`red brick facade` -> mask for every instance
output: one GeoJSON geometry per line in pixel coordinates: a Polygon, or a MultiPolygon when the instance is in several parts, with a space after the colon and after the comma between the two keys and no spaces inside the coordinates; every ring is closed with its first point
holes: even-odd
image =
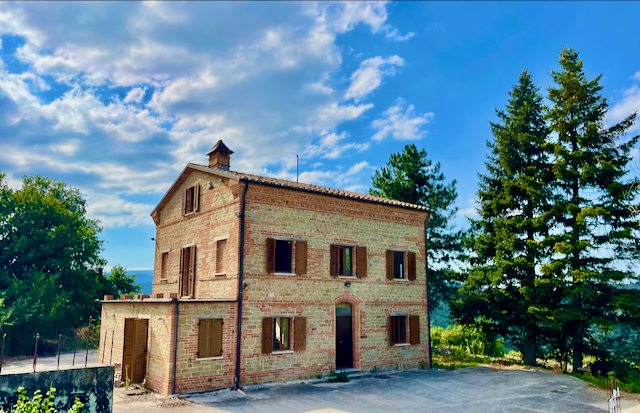
{"type": "MultiPolygon", "coordinates": [[[[429,363],[424,230],[429,211],[420,209],[253,182],[247,182],[214,169],[188,167],[153,213],[157,226],[154,292],[164,294],[165,299],[122,302],[104,301],[100,351],[101,362],[121,363],[124,318],[145,318],[150,320],[146,380],[150,387],[164,394],[173,392],[173,358],[176,353],[175,392],[180,393],[234,386],[235,374],[242,207],[242,196],[246,187],[240,380],[242,385],[316,377],[336,368],[336,304],[347,302],[352,306],[353,368],[358,369],[412,368],[422,362],[429,363]],[[306,273],[267,273],[267,242],[269,238],[291,241],[293,260],[296,264],[296,243],[306,246],[306,273]],[[332,244],[366,247],[366,278],[330,276],[330,248],[332,244]],[[175,349],[175,301],[167,298],[170,293],[179,293],[181,249],[196,246],[194,297],[179,299],[178,344],[175,349]],[[223,318],[221,357],[198,359],[198,320],[202,318],[223,318]],[[277,317],[291,318],[290,350],[265,354],[263,347],[263,318],[277,317]],[[420,339],[420,344],[390,345],[390,319],[391,315],[399,317],[419,316],[420,333],[414,331],[412,340],[420,339]],[[409,253],[415,253],[415,280],[388,278],[385,259],[388,250],[403,251],[405,272],[409,253]],[[200,187],[199,210],[185,216],[181,214],[184,190],[195,185],[200,187]],[[305,326],[306,344],[302,352],[296,349],[296,325],[305,326]],[[168,274],[161,279],[162,253],[168,254],[168,274]]],[[[407,320],[406,337],[411,334],[407,320]]]]}

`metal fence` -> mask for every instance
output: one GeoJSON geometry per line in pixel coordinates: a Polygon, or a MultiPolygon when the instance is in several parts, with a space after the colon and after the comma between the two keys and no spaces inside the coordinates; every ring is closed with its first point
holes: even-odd
{"type": "MultiPolygon", "coordinates": [[[[97,360],[90,360],[90,351],[97,354],[97,350],[90,349],[92,329],[92,321],[90,316],[87,327],[88,337],[81,337],[77,331],[71,336],[59,334],[57,340],[57,350],[53,356],[49,356],[41,357],[42,370],[60,370],[61,365],[64,368],[80,366],[86,367],[90,364],[94,364],[97,360]],[[61,351],[61,345],[64,339],[73,339],[73,352],[69,351],[61,351]],[[78,347],[79,341],[84,341],[83,349],[78,347]]],[[[2,335],[2,342],[0,346],[0,375],[5,365],[5,372],[9,367],[16,372],[37,371],[39,359],[39,351],[42,351],[42,345],[40,333],[34,335],[32,364],[30,358],[6,359],[5,354],[5,350],[7,338],[7,334],[2,335]]]]}

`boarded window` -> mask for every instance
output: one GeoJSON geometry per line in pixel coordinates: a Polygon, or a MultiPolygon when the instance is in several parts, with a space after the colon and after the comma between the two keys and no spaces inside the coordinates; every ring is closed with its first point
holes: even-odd
{"type": "Polygon", "coordinates": [[[222,355],[222,329],[224,324],[222,319],[199,319],[198,342],[198,352],[197,357],[199,358],[218,357],[222,355]]]}
{"type": "Polygon", "coordinates": [[[410,327],[410,344],[420,344],[420,325],[419,316],[417,315],[411,315],[410,317],[409,315],[410,327]]]}
{"type": "Polygon", "coordinates": [[[367,250],[365,246],[356,247],[356,275],[359,279],[367,276],[367,250]]]}
{"type": "Polygon", "coordinates": [[[160,277],[162,279],[163,279],[167,278],[168,274],[168,260],[169,252],[165,252],[161,254],[160,277]]]}
{"type": "Polygon", "coordinates": [[[290,325],[291,319],[278,317],[274,319],[273,349],[273,351],[284,351],[290,349],[290,325]]]}
{"type": "Polygon", "coordinates": [[[306,317],[296,317],[294,320],[294,351],[306,351],[306,334],[307,330],[306,325],[306,317]]]}
{"type": "Polygon", "coordinates": [[[390,339],[391,345],[406,343],[407,342],[406,327],[406,316],[390,316],[390,339]]]}
{"type": "Polygon", "coordinates": [[[339,246],[339,260],[338,265],[339,269],[338,273],[342,276],[352,276],[352,263],[353,251],[352,247],[344,246],[339,246]]]}
{"type": "Polygon", "coordinates": [[[220,240],[216,242],[216,274],[226,274],[226,255],[227,241],[225,238],[224,240],[220,240]]]}
{"type": "Polygon", "coordinates": [[[180,258],[179,292],[180,296],[183,297],[187,296],[193,298],[194,298],[195,273],[196,265],[196,247],[194,246],[182,248],[180,258]]]}
{"type": "Polygon", "coordinates": [[[195,185],[195,186],[188,188],[184,191],[183,196],[182,210],[183,215],[198,211],[199,209],[200,188],[199,184],[195,185]]]}

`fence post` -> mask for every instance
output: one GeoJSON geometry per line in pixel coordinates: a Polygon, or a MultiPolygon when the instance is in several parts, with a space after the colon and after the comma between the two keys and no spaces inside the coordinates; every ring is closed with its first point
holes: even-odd
{"type": "Polygon", "coordinates": [[[5,343],[6,337],[6,333],[3,335],[1,348],[0,355],[0,374],[1,372],[3,363],[4,355],[5,343]]]}
{"type": "Polygon", "coordinates": [[[92,318],[90,315],[89,320],[88,329],[87,333],[86,344],[86,350],[85,363],[85,367],[87,366],[88,358],[89,343],[91,336],[91,322],[92,318]]]}
{"type": "Polygon", "coordinates": [[[59,370],[60,362],[60,352],[61,338],[61,334],[59,334],[58,345],[57,363],[57,370],[59,370]]]}
{"type": "Polygon", "coordinates": [[[72,365],[73,367],[75,364],[76,353],[77,347],[77,340],[78,336],[77,332],[73,334],[75,335],[74,342],[74,351],[72,365]]]}
{"type": "Polygon", "coordinates": [[[112,363],[112,360],[113,346],[115,330],[113,330],[112,333],[111,347],[110,352],[110,358],[109,365],[113,364],[112,363]]]}
{"type": "Polygon", "coordinates": [[[40,338],[39,333],[38,333],[35,338],[36,338],[35,345],[34,353],[33,368],[34,374],[36,371],[36,367],[38,351],[38,343],[40,338]]]}

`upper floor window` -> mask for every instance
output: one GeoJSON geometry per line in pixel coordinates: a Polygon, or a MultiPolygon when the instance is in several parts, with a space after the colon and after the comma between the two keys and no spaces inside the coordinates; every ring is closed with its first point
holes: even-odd
{"type": "Polygon", "coordinates": [[[168,260],[169,252],[162,252],[161,257],[160,278],[163,279],[167,278],[168,274],[168,260]]]}
{"type": "Polygon", "coordinates": [[[345,246],[341,246],[339,250],[339,275],[344,276],[352,276],[352,247],[345,246]]]}
{"type": "Polygon", "coordinates": [[[404,273],[405,267],[404,262],[405,256],[404,252],[394,251],[393,254],[393,265],[394,263],[393,271],[393,275],[395,279],[400,279],[404,278],[404,273]]]}
{"type": "Polygon", "coordinates": [[[271,274],[276,273],[290,274],[294,273],[298,275],[307,273],[307,242],[299,240],[286,240],[268,238],[266,242],[267,262],[267,273],[271,274]]]}
{"type": "Polygon", "coordinates": [[[198,211],[199,207],[200,190],[200,186],[201,185],[197,184],[183,191],[182,214],[184,215],[198,211]]]}
{"type": "Polygon", "coordinates": [[[387,250],[386,255],[386,275],[387,279],[392,280],[396,279],[397,280],[403,279],[414,280],[416,279],[416,252],[407,251],[387,250]]]}
{"type": "Polygon", "coordinates": [[[367,249],[363,246],[354,246],[334,244],[330,246],[330,275],[334,277],[341,276],[355,276],[359,278],[367,277],[367,249]]]}

